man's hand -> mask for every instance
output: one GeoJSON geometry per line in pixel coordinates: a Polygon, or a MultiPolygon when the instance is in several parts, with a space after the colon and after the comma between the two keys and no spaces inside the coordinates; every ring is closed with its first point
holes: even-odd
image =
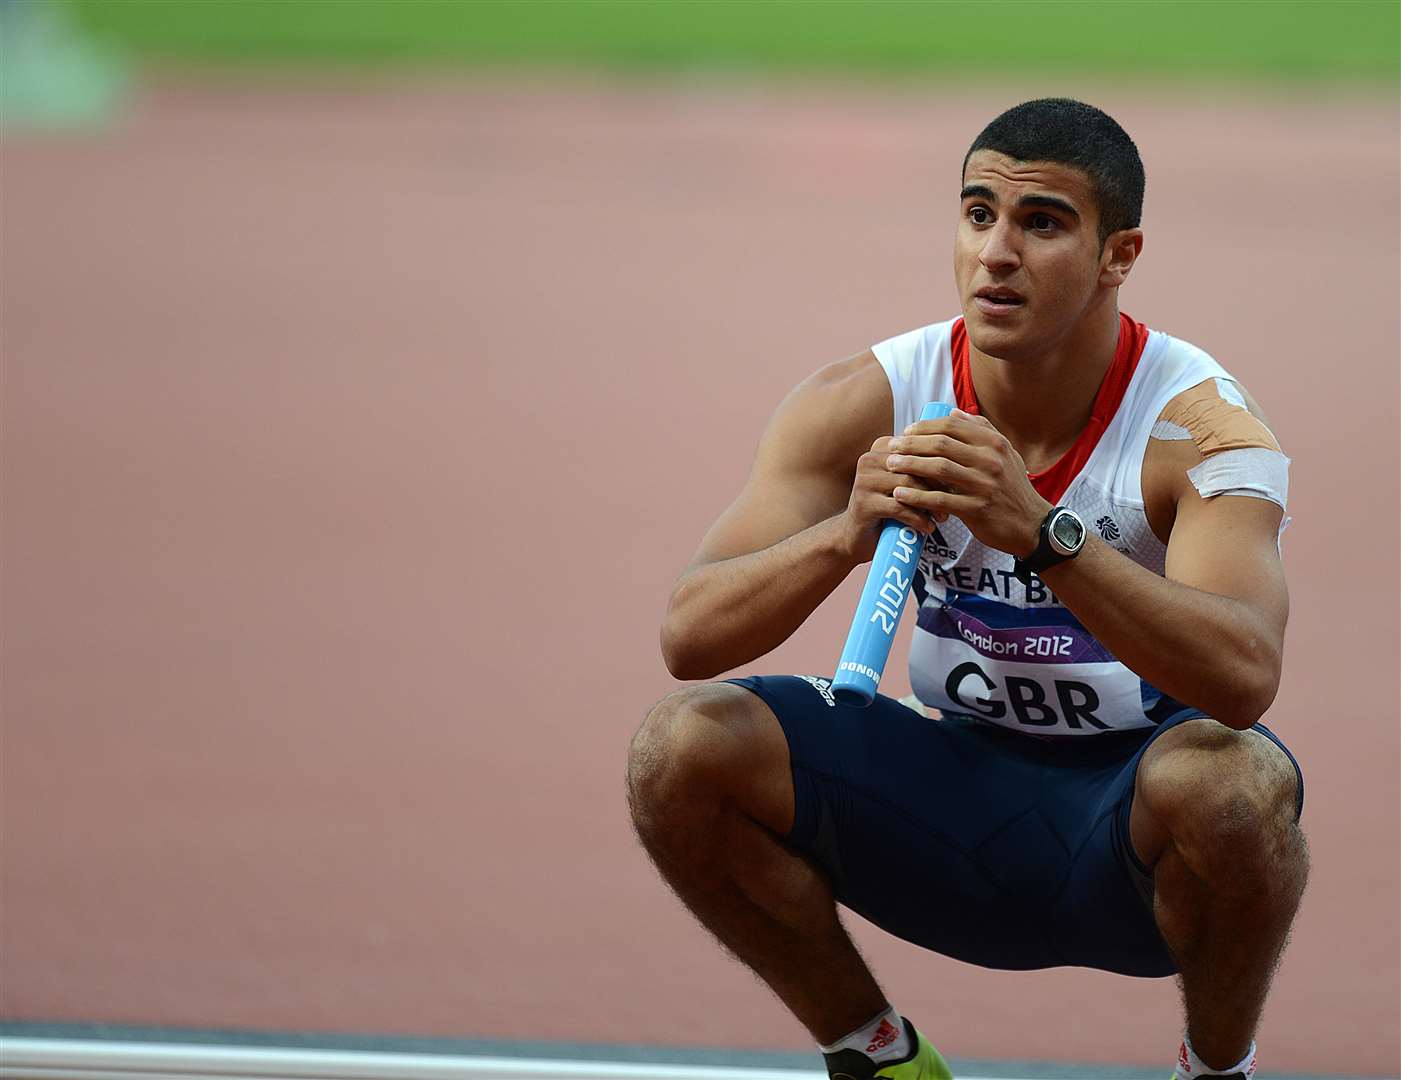
{"type": "Polygon", "coordinates": [[[889,466],[891,449],[895,440],[888,436],[882,436],[873,443],[871,449],[859,458],[847,508],[842,516],[847,549],[854,562],[869,562],[873,557],[885,519],[894,519],[924,535],[933,527],[930,516],[922,510],[898,501],[893,493],[902,487],[927,493],[928,484],[910,470],[892,470],[889,466]]]}
{"type": "Polygon", "coordinates": [[[985,418],[955,410],[949,417],[911,424],[902,435],[890,440],[884,466],[892,474],[902,474],[918,482],[894,487],[893,499],[909,512],[926,514],[941,522],[950,515],[958,517],[980,542],[1018,557],[1028,556],[1037,546],[1040,524],[1053,507],[1032,488],[1021,454],[985,418]]]}

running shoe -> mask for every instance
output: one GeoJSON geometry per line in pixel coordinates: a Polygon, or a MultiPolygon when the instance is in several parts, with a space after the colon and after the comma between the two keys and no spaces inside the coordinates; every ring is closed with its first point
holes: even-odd
{"type": "Polygon", "coordinates": [[[913,1026],[908,1020],[903,1019],[913,1050],[908,1058],[878,1065],[867,1056],[855,1050],[844,1050],[834,1054],[824,1056],[830,1080],[953,1080],[953,1074],[940,1054],[913,1026]]]}

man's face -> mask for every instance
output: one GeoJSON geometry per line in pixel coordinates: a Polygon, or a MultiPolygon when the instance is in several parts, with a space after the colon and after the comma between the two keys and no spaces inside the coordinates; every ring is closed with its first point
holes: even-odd
{"type": "Polygon", "coordinates": [[[981,150],[970,156],[965,170],[954,250],[955,275],[970,342],[981,352],[1007,360],[1030,359],[1054,346],[1074,331],[1099,292],[1102,261],[1098,230],[1098,209],[1087,174],[1073,167],[1050,162],[1020,162],[994,151],[981,150]]]}

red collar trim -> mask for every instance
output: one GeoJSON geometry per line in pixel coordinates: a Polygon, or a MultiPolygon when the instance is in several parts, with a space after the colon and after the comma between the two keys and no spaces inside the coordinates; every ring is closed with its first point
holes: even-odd
{"type": "MultiPolygon", "coordinates": [[[[1058,461],[1042,472],[1028,475],[1036,491],[1049,502],[1058,503],[1071,482],[1087,462],[1123,399],[1147,344],[1149,329],[1121,312],[1119,336],[1114,356],[1097,393],[1089,420],[1073,444],[1058,461]]],[[[969,344],[963,318],[958,318],[952,327],[951,344],[955,398],[959,409],[972,414],[980,414],[969,361],[969,344]]]]}

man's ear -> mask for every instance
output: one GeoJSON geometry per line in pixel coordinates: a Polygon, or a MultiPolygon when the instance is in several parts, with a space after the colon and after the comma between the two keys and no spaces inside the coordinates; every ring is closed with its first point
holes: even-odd
{"type": "Polygon", "coordinates": [[[1099,284],[1108,287],[1117,287],[1124,283],[1143,248],[1143,230],[1139,227],[1112,232],[1105,240],[1102,251],[1099,284]]]}

